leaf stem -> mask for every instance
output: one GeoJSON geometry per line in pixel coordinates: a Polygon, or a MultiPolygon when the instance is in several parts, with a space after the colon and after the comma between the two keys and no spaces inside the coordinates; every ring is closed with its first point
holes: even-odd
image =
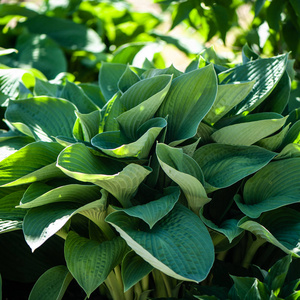
{"type": "Polygon", "coordinates": [[[168,297],[165,285],[163,281],[162,274],[159,270],[155,269],[152,271],[155,287],[155,293],[156,293],[155,297],[160,298],[166,298],[168,297]]]}
{"type": "Polygon", "coordinates": [[[142,289],[143,291],[147,291],[149,288],[149,275],[147,275],[143,277],[141,281],[142,289]]]}
{"type": "Polygon", "coordinates": [[[258,238],[254,241],[252,241],[252,242],[246,253],[246,254],[242,263],[242,266],[245,268],[249,268],[250,265],[254,256],[259,248],[267,241],[259,237],[256,237],[258,238]]]}

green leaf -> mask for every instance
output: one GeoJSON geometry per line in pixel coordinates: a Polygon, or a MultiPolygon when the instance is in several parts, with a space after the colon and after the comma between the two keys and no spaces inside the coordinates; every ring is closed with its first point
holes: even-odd
{"type": "Polygon", "coordinates": [[[109,63],[103,62],[100,69],[99,76],[99,85],[102,93],[106,101],[109,101],[118,91],[118,83],[120,79],[125,71],[127,67],[125,64],[111,63],[109,63]]]}
{"type": "Polygon", "coordinates": [[[126,292],[144,277],[148,275],[153,269],[153,267],[142,258],[138,255],[136,255],[134,251],[129,251],[125,256],[122,262],[122,268],[121,266],[123,285],[124,283],[124,292],[126,292]]]}
{"type": "Polygon", "coordinates": [[[212,186],[218,188],[224,188],[229,186],[264,167],[267,164],[276,156],[276,153],[264,149],[256,146],[237,146],[213,143],[200,147],[194,154],[193,158],[198,163],[202,170],[206,181],[212,186]]]}
{"type": "Polygon", "coordinates": [[[219,74],[219,80],[221,84],[226,84],[238,81],[255,81],[255,83],[252,90],[244,100],[233,109],[230,113],[232,115],[240,114],[244,112],[246,113],[253,110],[255,108],[266,99],[266,97],[270,94],[277,84],[284,73],[287,65],[287,59],[288,55],[286,54],[275,57],[263,59],[258,59],[236,67],[227,70],[219,74]]]}
{"type": "Polygon", "coordinates": [[[292,259],[291,255],[289,255],[279,260],[272,266],[264,280],[265,284],[266,283],[270,290],[273,290],[278,296],[278,293],[283,286],[284,283],[291,263],[292,259]]]}
{"type": "Polygon", "coordinates": [[[81,24],[76,23],[70,20],[54,17],[53,16],[49,17],[45,15],[38,15],[35,17],[33,17],[21,24],[27,27],[30,32],[38,34],[45,34],[57,42],[61,46],[68,49],[73,50],[83,50],[88,51],[94,53],[98,53],[103,51],[106,47],[104,43],[103,44],[100,37],[92,28],[88,28],[81,24]]]}
{"type": "Polygon", "coordinates": [[[205,204],[212,199],[208,198],[205,190],[202,184],[203,180],[203,175],[201,170],[198,164],[189,156],[183,153],[183,150],[178,148],[173,148],[164,144],[160,143],[157,146],[156,151],[157,157],[162,168],[167,175],[175,182],[179,185],[185,195],[189,205],[192,209],[192,210],[198,214],[200,208],[205,204]]]}
{"type": "Polygon", "coordinates": [[[23,147],[32,142],[34,142],[35,141],[31,138],[27,136],[22,136],[12,137],[5,139],[3,137],[3,141],[1,141],[1,135],[0,137],[0,161],[1,161],[12,154],[16,152],[23,147]]]}
{"type": "MultiPolygon", "coordinates": [[[[32,208],[28,211],[24,219],[23,226],[24,237],[27,243],[33,251],[42,245],[47,240],[65,226],[71,217],[79,213],[84,215],[90,219],[101,228],[103,221],[106,216],[106,207],[107,193],[104,192],[100,200],[93,201],[94,199],[89,197],[89,194],[86,194],[80,203],[76,202],[68,202],[50,203],[50,204],[32,208]]],[[[61,234],[65,235],[64,229],[61,234]]],[[[101,197],[96,195],[98,199],[101,197]]]]}
{"type": "Polygon", "coordinates": [[[1,106],[7,106],[7,102],[5,101],[9,98],[15,99],[18,95],[19,83],[22,79],[23,76],[27,71],[21,69],[13,68],[8,68],[6,69],[0,69],[0,92],[6,96],[8,97],[3,97],[4,101],[0,103],[1,106]]]}
{"type": "Polygon", "coordinates": [[[80,121],[81,128],[84,140],[84,141],[91,142],[92,138],[98,134],[99,132],[100,125],[101,119],[101,114],[99,110],[97,110],[87,114],[82,114],[78,112],[75,113],[80,121]]]}
{"type": "Polygon", "coordinates": [[[27,8],[29,7],[24,6],[25,3],[20,4],[4,3],[2,4],[0,4],[0,16],[3,17],[10,15],[15,16],[22,16],[30,18],[35,16],[38,15],[38,11],[37,13],[34,9],[27,8]]]}
{"type": "Polygon", "coordinates": [[[92,145],[98,148],[107,155],[118,158],[123,158],[136,157],[140,159],[147,158],[152,147],[155,141],[163,128],[167,126],[166,120],[161,118],[157,118],[153,119],[150,119],[147,123],[151,124],[151,127],[146,124],[146,127],[150,127],[139,139],[134,142],[130,142],[122,133],[121,131],[105,132],[99,134],[92,139],[92,145]]]}
{"type": "Polygon", "coordinates": [[[271,162],[260,170],[252,177],[246,181],[243,192],[243,199],[238,195],[234,198],[238,206],[244,214],[252,218],[256,218],[260,216],[261,213],[287,205],[299,202],[299,193],[298,189],[300,182],[300,158],[292,158],[271,162]]]}
{"type": "Polygon", "coordinates": [[[214,258],[214,251],[211,239],[205,226],[195,214],[180,204],[176,204],[173,210],[156,224],[152,229],[145,227],[141,230],[141,226],[137,227],[136,220],[122,211],[117,211],[110,214],[106,219],[120,234],[135,252],[155,268],[172,277],[182,280],[199,282],[206,278],[212,266],[214,258]]]}
{"type": "Polygon", "coordinates": [[[128,65],[127,66],[127,67],[123,74],[118,82],[118,89],[123,93],[129,88],[140,80],[139,76],[134,72],[132,71],[128,65]]]}
{"type": "Polygon", "coordinates": [[[18,37],[16,47],[18,50],[17,58],[18,64],[24,67],[31,68],[35,68],[42,72],[48,79],[54,79],[59,73],[67,71],[67,61],[64,54],[62,49],[53,40],[42,34],[23,34],[18,37]]]}
{"type": "Polygon", "coordinates": [[[28,99],[11,101],[5,113],[5,118],[14,125],[17,129],[26,134],[23,129],[19,125],[20,123],[31,131],[36,140],[46,141],[45,142],[53,141],[55,137],[60,135],[69,137],[73,137],[73,128],[76,118],[75,112],[77,108],[67,100],[41,96],[43,97],[36,97],[28,99]]]}
{"type": "Polygon", "coordinates": [[[157,200],[150,201],[149,203],[142,205],[138,205],[125,209],[121,209],[117,208],[118,211],[124,211],[128,215],[142,220],[149,225],[150,229],[152,229],[154,225],[171,211],[178,200],[180,195],[180,189],[177,187],[170,187],[167,192],[166,195],[157,200]]]}
{"type": "Polygon", "coordinates": [[[23,208],[29,208],[36,207],[51,203],[60,202],[73,202],[77,203],[82,204],[87,202],[87,200],[92,201],[97,199],[101,196],[99,187],[94,185],[70,184],[61,186],[54,188],[50,186],[39,182],[31,184],[24,194],[18,206],[18,207],[23,208]]]}
{"type": "Polygon", "coordinates": [[[60,97],[68,100],[74,104],[78,109],[79,112],[83,114],[87,114],[92,112],[96,110],[98,110],[98,108],[84,92],[79,86],[74,83],[67,81],[61,93],[60,97]]]}
{"type": "Polygon", "coordinates": [[[100,88],[98,84],[84,83],[80,83],[79,86],[84,92],[93,102],[96,105],[100,108],[102,108],[106,103],[106,102],[103,95],[102,94],[100,88]]]}
{"type": "Polygon", "coordinates": [[[57,161],[57,166],[67,175],[80,181],[93,183],[102,187],[115,196],[124,207],[130,206],[130,199],[140,184],[151,171],[139,165],[132,163],[128,165],[103,157],[96,157],[82,144],[76,144],[68,147],[63,151],[60,154],[57,161]]]}
{"type": "Polygon", "coordinates": [[[161,75],[172,75],[172,77],[173,79],[177,77],[182,75],[183,73],[174,67],[172,63],[169,68],[160,69],[152,68],[146,71],[142,74],[142,78],[145,79],[147,79],[161,75]]]}
{"type": "Polygon", "coordinates": [[[299,243],[300,237],[299,230],[300,222],[300,213],[297,211],[287,207],[283,207],[266,213],[262,215],[258,221],[251,220],[247,217],[242,218],[238,225],[240,227],[251,232],[258,237],[265,240],[279,248],[286,253],[298,258],[300,257],[300,250],[299,243]]]}
{"type": "Polygon", "coordinates": [[[71,281],[72,281],[73,277],[68,270],[66,266],[60,265],[47,270],[46,272],[42,274],[36,282],[29,296],[28,300],[37,300],[41,299],[50,300],[60,300],[62,299],[67,288],[71,281]]]}
{"type": "Polygon", "coordinates": [[[157,115],[163,117],[168,116],[168,130],[166,136],[166,141],[167,143],[183,141],[194,136],[201,121],[214,103],[217,92],[217,79],[212,65],[184,74],[174,79],[166,98],[159,109],[157,115]]]}
{"type": "Polygon", "coordinates": [[[134,140],[137,138],[137,133],[138,128],[148,120],[153,117],[156,112],[163,101],[170,88],[171,82],[172,77],[168,75],[161,75],[151,78],[142,80],[137,83],[130,88],[121,96],[120,101],[123,105],[123,107],[127,110],[116,118],[121,127],[125,133],[128,137],[134,140]]]}
{"type": "Polygon", "coordinates": [[[41,80],[37,78],[35,78],[35,83],[33,91],[34,92],[34,96],[42,96],[59,97],[60,93],[60,89],[61,87],[57,84],[51,83],[48,81],[41,80]]]}
{"type": "Polygon", "coordinates": [[[218,90],[216,99],[212,107],[209,111],[204,118],[204,121],[213,124],[215,123],[228,113],[229,111],[237,105],[249,94],[253,87],[255,81],[251,81],[249,82],[238,82],[227,84],[222,85],[218,85],[218,90]]]}
{"type": "Polygon", "coordinates": [[[282,127],[285,123],[288,117],[289,116],[283,117],[285,118],[271,119],[259,120],[250,122],[240,123],[226,126],[214,132],[211,137],[215,142],[220,143],[232,145],[240,145],[249,146],[270,135],[274,133],[282,127]]]}
{"type": "Polygon", "coordinates": [[[118,237],[110,241],[103,242],[101,243],[81,237],[74,232],[70,232],[67,237],[65,244],[65,257],[67,264],[69,270],[78,283],[84,290],[89,297],[94,290],[103,283],[113,268],[120,263],[123,256],[126,250],[126,244],[122,238],[118,237]]]}
{"type": "Polygon", "coordinates": [[[56,159],[59,153],[63,148],[63,147],[56,143],[40,142],[36,142],[27,145],[11,155],[0,162],[0,186],[10,186],[19,185],[52,178],[55,177],[64,177],[63,173],[55,166],[56,159]]]}
{"type": "Polygon", "coordinates": [[[239,220],[233,219],[229,219],[225,220],[218,226],[215,224],[210,220],[204,217],[203,213],[203,209],[201,209],[200,213],[200,217],[204,224],[210,228],[216,231],[225,235],[229,242],[230,243],[243,232],[243,230],[237,226],[239,220]]]}
{"type": "Polygon", "coordinates": [[[17,209],[15,207],[19,202],[22,197],[24,190],[19,190],[21,191],[12,192],[9,194],[1,198],[0,205],[0,233],[8,232],[10,231],[22,229],[23,219],[26,214],[27,210],[17,209]]]}
{"type": "MultiPolygon", "coordinates": [[[[258,54],[253,51],[249,46],[248,44],[245,44],[242,49],[242,53],[243,63],[246,63],[250,61],[255,60],[259,58],[258,54]]],[[[258,2],[261,0],[256,1],[258,2]]],[[[264,1],[266,0],[262,0],[264,1]]]]}

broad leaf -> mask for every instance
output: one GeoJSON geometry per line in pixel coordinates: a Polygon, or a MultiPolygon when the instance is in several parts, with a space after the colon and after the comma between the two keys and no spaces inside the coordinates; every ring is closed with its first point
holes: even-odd
{"type": "Polygon", "coordinates": [[[130,142],[130,141],[127,137],[123,135],[121,131],[105,132],[99,134],[95,136],[92,140],[92,145],[98,148],[107,155],[118,158],[123,158],[136,157],[140,159],[144,158],[148,158],[149,153],[156,139],[162,130],[167,124],[166,120],[159,118],[151,119],[142,127],[149,128],[145,133],[134,142],[130,142]]]}
{"type": "Polygon", "coordinates": [[[240,145],[249,146],[270,135],[274,133],[282,127],[285,123],[288,117],[273,119],[268,119],[249,122],[235,124],[224,127],[216,131],[212,134],[212,138],[215,142],[220,143],[234,145],[240,145]]]}
{"type": "Polygon", "coordinates": [[[169,276],[182,280],[199,282],[206,278],[212,266],[214,258],[214,251],[212,242],[208,232],[205,226],[195,214],[185,207],[177,203],[173,210],[156,224],[153,228],[138,226],[138,221],[131,216],[122,211],[117,211],[110,214],[106,219],[116,229],[131,248],[140,256],[151,265],[169,276]]]}
{"type": "Polygon", "coordinates": [[[66,148],[65,150],[60,153],[57,162],[57,166],[67,175],[80,181],[93,183],[105,189],[117,198],[120,203],[125,207],[130,206],[130,199],[140,184],[151,171],[139,165],[133,163],[128,165],[103,157],[96,157],[82,144],[76,144],[66,148]]]}
{"type": "Polygon", "coordinates": [[[167,175],[175,182],[179,185],[185,195],[189,205],[192,209],[192,210],[198,214],[200,208],[205,204],[210,201],[202,184],[203,182],[203,175],[201,170],[198,164],[189,156],[183,153],[183,150],[178,148],[173,148],[164,144],[160,143],[157,146],[156,151],[157,157],[162,168],[167,175]]]}
{"type": "Polygon", "coordinates": [[[300,158],[291,158],[272,162],[260,170],[251,178],[245,183],[243,194],[243,199],[238,195],[234,198],[238,206],[244,214],[250,217],[255,218],[259,217],[261,213],[291,204],[300,202],[298,188],[300,184],[300,158]]]}
{"type": "Polygon", "coordinates": [[[55,177],[64,177],[63,173],[55,166],[55,163],[58,155],[63,148],[62,146],[56,143],[40,142],[36,142],[29,144],[17,151],[0,162],[0,186],[10,186],[19,185],[52,178],[55,177]]]}
{"type": "Polygon", "coordinates": [[[118,115],[117,120],[123,130],[128,137],[134,140],[138,137],[136,132],[141,125],[154,116],[164,99],[167,94],[171,84],[172,77],[168,75],[161,75],[153,78],[141,80],[130,88],[121,96],[120,101],[123,105],[123,107],[127,110],[119,116],[118,115]]]}
{"type": "Polygon", "coordinates": [[[20,202],[19,207],[22,208],[30,208],[56,202],[73,202],[77,203],[82,204],[93,201],[101,197],[100,190],[98,186],[93,185],[71,184],[66,185],[55,188],[52,187],[43,183],[32,183],[29,187],[24,194],[20,202]]]}
{"type": "Polygon", "coordinates": [[[228,113],[229,111],[237,105],[249,94],[252,89],[255,82],[253,80],[249,82],[238,82],[227,84],[222,85],[218,85],[218,90],[216,99],[212,107],[205,117],[204,116],[204,121],[213,124],[215,123],[228,113]]]}
{"type": "Polygon", "coordinates": [[[118,88],[122,93],[127,92],[125,91],[140,80],[140,79],[138,75],[130,69],[131,68],[127,65],[126,69],[118,82],[118,88]]]}
{"type": "Polygon", "coordinates": [[[265,240],[279,248],[287,254],[291,254],[296,257],[300,258],[300,236],[299,232],[300,224],[300,214],[298,211],[285,207],[263,214],[258,221],[251,220],[247,217],[242,218],[238,225],[240,227],[251,232],[258,237],[265,240]]]}
{"type": "Polygon", "coordinates": [[[99,85],[102,93],[106,101],[108,101],[117,93],[119,89],[118,86],[118,82],[121,77],[126,69],[127,66],[125,64],[111,63],[107,63],[103,62],[101,66],[99,74],[99,85]]]}
{"type": "Polygon", "coordinates": [[[218,188],[222,188],[230,186],[243,178],[257,171],[270,162],[276,155],[276,153],[272,152],[256,146],[237,146],[213,143],[201,147],[195,152],[193,157],[200,166],[203,172],[206,181],[212,186],[218,188]]]}
{"type": "Polygon", "coordinates": [[[158,111],[157,115],[163,117],[168,117],[168,130],[166,136],[166,142],[168,143],[182,141],[192,137],[196,134],[198,126],[206,114],[212,106],[215,100],[217,92],[217,79],[212,65],[184,74],[174,79],[165,100],[158,111]]]}
{"type": "Polygon", "coordinates": [[[89,297],[92,292],[105,281],[105,280],[114,267],[119,264],[126,250],[126,243],[119,237],[112,240],[101,243],[81,237],[74,232],[70,232],[65,243],[65,257],[68,269],[81,287],[83,288],[87,295],[89,297]]]}
{"type": "Polygon", "coordinates": [[[71,20],[53,17],[54,16],[49,17],[45,15],[36,15],[38,16],[29,19],[21,25],[26,26],[30,32],[40,34],[45,34],[50,37],[63,47],[73,50],[85,50],[90,52],[97,53],[102,52],[105,48],[105,44],[102,42],[100,37],[93,29],[85,27],[84,25],[76,23],[71,20]]]}
{"type": "Polygon", "coordinates": [[[75,113],[80,121],[80,125],[84,141],[90,142],[93,137],[99,133],[99,132],[101,117],[100,111],[96,110],[88,114],[82,114],[78,112],[75,113]]]}
{"type": "Polygon", "coordinates": [[[204,217],[203,213],[203,209],[201,209],[200,216],[201,220],[203,221],[205,225],[214,230],[226,236],[230,244],[237,236],[239,236],[243,231],[243,230],[237,226],[239,221],[240,220],[234,219],[229,219],[225,220],[218,226],[211,221],[204,217]]]}
{"type": "Polygon", "coordinates": [[[67,81],[61,93],[60,97],[68,100],[74,104],[77,108],[79,112],[83,114],[87,114],[92,112],[98,109],[98,108],[79,86],[74,83],[67,81]]]}
{"type": "Polygon", "coordinates": [[[19,190],[21,191],[12,192],[6,196],[2,197],[0,200],[0,233],[8,232],[10,231],[22,229],[22,226],[24,215],[25,217],[27,210],[17,209],[14,207],[17,205],[21,198],[24,192],[23,190],[19,190]]]}
{"type": "Polygon", "coordinates": [[[41,299],[50,300],[60,300],[62,299],[67,288],[73,278],[66,266],[60,265],[47,270],[44,274],[42,274],[35,284],[29,296],[28,300],[37,300],[41,299]]]}
{"type": "Polygon", "coordinates": [[[133,251],[129,251],[125,256],[122,262],[122,268],[121,266],[123,285],[124,283],[124,293],[132,287],[144,277],[148,275],[153,269],[153,267],[147,262],[133,251]]]}
{"type": "Polygon", "coordinates": [[[154,200],[146,204],[142,205],[138,205],[125,209],[116,209],[119,211],[124,211],[128,215],[142,220],[149,225],[150,229],[152,229],[154,225],[171,211],[178,200],[180,195],[180,189],[177,187],[170,187],[166,193],[166,195],[157,200],[154,200]]]}
{"type": "Polygon", "coordinates": [[[266,99],[266,98],[272,91],[281,78],[285,71],[287,65],[287,61],[288,55],[287,54],[276,57],[263,59],[258,59],[233,68],[225,71],[219,74],[219,80],[221,84],[226,84],[231,83],[237,81],[249,81],[256,80],[252,90],[247,97],[230,112],[231,115],[233,115],[251,111],[255,108],[266,99]]]}
{"type": "MultiPolygon", "coordinates": [[[[84,215],[93,221],[101,228],[104,222],[104,218],[106,217],[106,207],[107,193],[103,193],[103,197],[99,200],[88,203],[89,200],[88,193],[82,201],[88,204],[83,205],[82,203],[74,202],[68,202],[50,203],[50,204],[32,208],[28,211],[24,219],[23,225],[23,229],[25,240],[33,251],[39,247],[48,239],[62,229],[72,216],[79,213],[84,215]]],[[[64,230],[58,234],[66,235],[66,231],[64,230]]]]}
{"type": "MultiPolygon", "coordinates": [[[[68,101],[62,99],[40,96],[42,97],[37,97],[28,99],[11,101],[6,111],[5,117],[10,122],[19,130],[22,132],[22,128],[18,123],[24,124],[32,133],[36,140],[47,141],[45,142],[53,141],[55,137],[60,135],[62,136],[73,137],[73,127],[76,119],[75,110],[76,112],[76,107],[68,101]]],[[[23,132],[23,133],[27,134],[27,132],[23,132]]]]}

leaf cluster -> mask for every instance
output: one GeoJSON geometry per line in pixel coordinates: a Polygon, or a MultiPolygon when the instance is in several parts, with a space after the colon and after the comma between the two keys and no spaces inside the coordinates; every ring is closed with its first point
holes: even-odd
{"type": "Polygon", "coordinates": [[[127,64],[112,62],[102,62],[97,83],[82,84],[69,81],[48,81],[44,75],[19,68],[1,69],[0,79],[5,121],[9,129],[0,132],[0,225],[1,239],[0,270],[2,277],[23,281],[27,272],[32,273],[32,280],[36,282],[28,299],[61,299],[73,280],[89,298],[94,292],[117,299],[186,298],[193,288],[192,282],[210,286],[217,274],[216,268],[219,261],[238,267],[231,273],[234,283],[231,299],[238,299],[242,289],[263,295],[265,284],[277,297],[292,257],[296,260],[300,257],[299,241],[300,237],[299,185],[300,181],[299,107],[291,94],[290,63],[286,54],[270,58],[261,58],[246,45],[243,49],[243,62],[230,68],[207,60],[209,49],[196,56],[183,73],[172,66],[164,69],[153,68],[146,60],[140,69],[127,64]],[[259,265],[259,258],[263,259],[264,268],[268,269],[275,263],[264,280],[239,278],[240,269],[247,273],[252,262],[259,265]],[[263,246],[275,252],[269,260],[266,253],[256,256],[263,246]],[[35,270],[22,268],[23,260],[35,270]],[[290,254],[286,260],[278,261],[284,253],[290,254]],[[23,269],[16,279],[15,268],[23,269]],[[29,248],[38,256],[30,255],[29,248]],[[281,278],[278,284],[272,278],[281,278]],[[42,266],[33,262],[42,261],[42,266]]]}

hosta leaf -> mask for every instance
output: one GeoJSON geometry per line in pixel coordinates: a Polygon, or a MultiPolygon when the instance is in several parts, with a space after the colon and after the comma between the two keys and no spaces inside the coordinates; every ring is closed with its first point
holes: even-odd
{"type": "Polygon", "coordinates": [[[35,83],[33,91],[34,92],[34,96],[42,96],[59,97],[60,93],[61,93],[60,89],[61,87],[57,84],[51,83],[48,81],[41,80],[37,78],[35,78],[35,83]]]}
{"type": "Polygon", "coordinates": [[[62,146],[56,143],[40,142],[36,142],[27,145],[11,155],[0,162],[0,186],[11,186],[24,184],[56,177],[63,177],[63,174],[55,165],[56,160],[58,155],[63,148],[62,146]]]}
{"type": "Polygon", "coordinates": [[[20,209],[16,209],[15,206],[19,204],[18,203],[22,197],[24,190],[20,190],[20,191],[13,192],[5,196],[0,199],[0,233],[8,232],[14,230],[22,229],[22,227],[23,219],[27,211],[25,210],[20,209]]]}
{"type": "Polygon", "coordinates": [[[282,151],[274,158],[276,159],[283,159],[295,157],[300,157],[300,144],[288,144],[288,145],[284,147],[282,151]]]}
{"type": "Polygon", "coordinates": [[[151,171],[139,165],[133,163],[128,165],[103,157],[96,157],[82,144],[76,144],[66,148],[59,156],[57,162],[57,166],[67,175],[80,181],[93,183],[102,187],[115,196],[124,207],[130,206],[130,199],[140,184],[151,171]]]}
{"type": "Polygon", "coordinates": [[[204,217],[203,213],[203,209],[201,209],[200,216],[201,220],[203,221],[205,225],[214,230],[226,236],[230,243],[234,240],[233,239],[240,235],[243,231],[243,229],[239,228],[237,225],[239,221],[240,220],[234,219],[229,219],[225,220],[218,226],[211,221],[204,217]]]}
{"type": "Polygon", "coordinates": [[[110,214],[106,219],[120,234],[134,251],[146,261],[154,267],[166,274],[177,279],[199,282],[206,278],[214,260],[214,251],[211,239],[205,226],[195,214],[185,207],[177,203],[173,210],[156,224],[152,229],[145,227],[141,230],[141,226],[137,227],[137,219],[134,219],[122,211],[117,211],[110,214]]]}
{"type": "Polygon", "coordinates": [[[102,94],[100,88],[98,84],[86,83],[80,83],[78,86],[82,89],[87,96],[92,100],[94,104],[101,108],[106,104],[106,102],[103,95],[102,94]]]}
{"type": "Polygon", "coordinates": [[[83,205],[82,203],[74,202],[67,202],[51,203],[47,205],[31,208],[25,216],[23,224],[23,230],[26,241],[32,250],[33,251],[39,247],[48,239],[60,230],[69,220],[74,214],[80,213],[86,216],[94,222],[101,228],[103,222],[106,215],[106,205],[107,193],[104,193],[102,199],[87,203],[90,200],[87,193],[84,200],[87,204],[83,205]]]}
{"type": "Polygon", "coordinates": [[[138,157],[140,159],[147,158],[151,149],[153,144],[163,128],[166,127],[167,123],[165,119],[159,118],[149,120],[152,126],[137,140],[134,142],[132,142],[119,131],[108,132],[104,132],[99,134],[92,139],[92,145],[98,148],[103,152],[108,155],[113,157],[120,158],[138,157]]]}
{"type": "Polygon", "coordinates": [[[47,270],[44,274],[42,274],[36,282],[29,296],[28,300],[37,300],[41,299],[50,300],[60,300],[62,299],[67,288],[73,278],[66,266],[60,265],[47,270]]]}
{"type": "Polygon", "coordinates": [[[125,256],[122,262],[122,268],[121,266],[122,274],[122,278],[124,286],[124,293],[128,290],[143,278],[143,277],[148,275],[153,269],[153,267],[147,262],[133,251],[129,251],[125,256]]]}
{"type": "Polygon", "coordinates": [[[140,80],[139,76],[134,72],[132,71],[128,65],[127,66],[125,71],[118,82],[118,89],[123,93],[129,88],[140,80]]]}
{"type": "Polygon", "coordinates": [[[252,89],[255,82],[251,81],[249,82],[238,82],[227,84],[222,85],[218,85],[218,90],[216,99],[212,107],[205,117],[204,116],[204,121],[212,124],[215,123],[228,113],[229,111],[237,105],[249,94],[252,89]]]}
{"type": "Polygon", "coordinates": [[[124,240],[119,237],[112,240],[101,243],[81,237],[74,232],[70,232],[65,243],[65,257],[67,264],[69,270],[78,283],[84,290],[88,297],[99,285],[103,283],[113,268],[118,264],[119,264],[126,250],[126,244],[124,240]]]}
{"type": "Polygon", "coordinates": [[[60,97],[68,100],[74,104],[78,109],[79,112],[83,114],[87,114],[92,112],[98,109],[98,108],[92,101],[83,91],[79,86],[74,83],[67,81],[61,93],[60,97]]]}
{"type": "Polygon", "coordinates": [[[52,17],[54,16],[49,17],[45,15],[38,15],[29,19],[21,25],[26,26],[30,32],[40,34],[46,34],[54,40],[60,45],[71,50],[85,50],[90,52],[97,53],[102,52],[105,48],[105,44],[101,40],[100,36],[93,30],[84,26],[84,25],[76,23],[70,20],[60,18],[52,17]]]}
{"type": "Polygon", "coordinates": [[[210,201],[210,197],[209,199],[202,184],[203,180],[203,175],[201,170],[198,164],[189,156],[183,153],[183,150],[178,148],[173,148],[164,144],[160,143],[157,146],[156,151],[157,157],[162,168],[167,175],[175,182],[179,185],[186,197],[189,205],[197,214],[200,208],[205,204],[210,201]]]}
{"type": "Polygon", "coordinates": [[[286,68],[288,55],[286,54],[271,58],[259,59],[252,61],[246,63],[227,70],[219,74],[219,80],[221,84],[226,84],[231,83],[237,81],[250,81],[254,80],[255,82],[252,90],[244,100],[233,109],[230,113],[231,115],[238,114],[251,111],[267,98],[266,97],[270,94],[277,84],[284,73],[286,68]]]}
{"type": "Polygon", "coordinates": [[[262,147],[271,151],[276,151],[282,143],[289,130],[289,125],[287,125],[278,133],[266,138],[262,139],[255,144],[261,147],[262,147]]]}
{"type": "Polygon", "coordinates": [[[59,73],[67,71],[67,61],[64,54],[63,50],[53,40],[42,34],[23,34],[18,37],[16,47],[18,52],[17,56],[18,62],[21,66],[35,68],[42,72],[48,79],[52,79],[56,77],[59,73]]]}
{"type": "Polygon", "coordinates": [[[146,71],[142,74],[142,77],[145,79],[158,76],[159,75],[167,75],[165,74],[172,75],[173,77],[173,79],[177,77],[182,75],[183,73],[177,69],[172,65],[170,65],[170,67],[164,69],[160,69],[152,68],[146,71]]]}
{"type": "Polygon", "coordinates": [[[18,130],[23,131],[18,125],[19,123],[23,124],[30,129],[36,140],[40,140],[49,142],[54,140],[54,137],[61,135],[62,136],[73,137],[73,128],[76,118],[75,111],[76,107],[67,100],[40,96],[42,97],[37,97],[28,99],[11,101],[6,111],[5,118],[15,126],[18,130]]]}
{"type": "Polygon", "coordinates": [[[193,157],[200,166],[203,172],[206,181],[212,186],[218,188],[222,188],[230,186],[243,178],[259,170],[273,159],[276,155],[276,153],[272,152],[256,146],[237,146],[222,144],[217,144],[213,143],[201,147],[195,152],[193,157]]]}
{"type": "MultiPolygon", "coordinates": [[[[20,136],[16,137],[12,137],[6,140],[5,139],[2,141],[0,141],[0,161],[1,161],[12,154],[16,152],[23,147],[32,142],[34,142],[35,141],[31,138],[27,136],[20,136]]],[[[1,136],[0,139],[1,140],[1,136]]]]}
{"type": "Polygon", "coordinates": [[[247,216],[240,220],[238,226],[253,233],[255,235],[265,240],[279,248],[283,251],[296,257],[300,257],[300,236],[299,232],[300,224],[300,214],[298,211],[285,207],[264,214],[260,217],[259,221],[250,220],[247,216]]]}
{"type": "Polygon", "coordinates": [[[154,200],[146,204],[142,205],[138,205],[125,209],[118,209],[133,217],[138,218],[142,220],[149,225],[150,229],[160,220],[171,211],[178,200],[180,195],[180,189],[177,187],[170,187],[166,195],[161,198],[157,200],[154,200]]]}
{"type": "Polygon", "coordinates": [[[99,187],[94,185],[70,184],[54,188],[50,186],[43,183],[32,183],[29,187],[24,194],[19,204],[19,207],[24,208],[30,208],[56,202],[75,202],[81,204],[87,203],[89,201],[93,201],[97,199],[101,196],[99,187]]]}
{"type": "Polygon", "coordinates": [[[272,134],[281,128],[285,123],[288,117],[282,118],[261,120],[249,122],[235,124],[224,127],[216,131],[212,134],[212,138],[215,142],[220,143],[234,145],[240,145],[249,146],[268,136],[272,134]]]}
{"type": "Polygon", "coordinates": [[[300,176],[300,158],[291,158],[272,162],[260,170],[251,178],[245,183],[243,194],[243,198],[237,195],[235,198],[236,203],[243,213],[252,218],[257,218],[261,213],[287,205],[300,202],[299,194],[300,176]]]}
{"type": "Polygon", "coordinates": [[[82,114],[78,112],[75,113],[80,121],[81,128],[84,139],[84,141],[90,142],[93,137],[99,133],[99,132],[101,117],[100,111],[96,110],[88,114],[82,114]]]}
{"type": "Polygon", "coordinates": [[[217,79],[212,65],[184,74],[174,79],[165,100],[159,109],[157,115],[163,117],[168,116],[168,130],[166,136],[166,142],[168,143],[185,140],[192,137],[196,134],[198,126],[215,101],[217,90],[217,79]]]}
{"type": "Polygon", "coordinates": [[[277,291],[281,289],[282,288],[288,272],[292,259],[291,255],[289,255],[279,260],[272,266],[268,272],[267,276],[265,277],[264,281],[268,286],[270,290],[277,291]]]}
{"type": "Polygon", "coordinates": [[[118,82],[121,77],[125,71],[127,67],[125,64],[111,63],[107,63],[103,62],[101,66],[99,74],[99,85],[102,93],[106,101],[109,101],[118,91],[118,82]]]}
{"type": "Polygon", "coordinates": [[[124,93],[120,99],[120,101],[126,109],[127,111],[118,116],[117,120],[121,127],[129,138],[135,140],[137,136],[136,132],[141,125],[154,116],[154,115],[163,101],[170,87],[172,77],[169,75],[163,75],[152,78],[141,80],[130,88],[124,93]]]}
{"type": "Polygon", "coordinates": [[[4,105],[7,106],[7,104],[5,101],[9,98],[15,99],[18,95],[19,83],[22,79],[23,75],[27,72],[25,70],[14,68],[10,68],[12,69],[0,69],[0,92],[6,96],[8,97],[3,97],[4,101],[3,102],[0,102],[0,106],[4,105]]]}

